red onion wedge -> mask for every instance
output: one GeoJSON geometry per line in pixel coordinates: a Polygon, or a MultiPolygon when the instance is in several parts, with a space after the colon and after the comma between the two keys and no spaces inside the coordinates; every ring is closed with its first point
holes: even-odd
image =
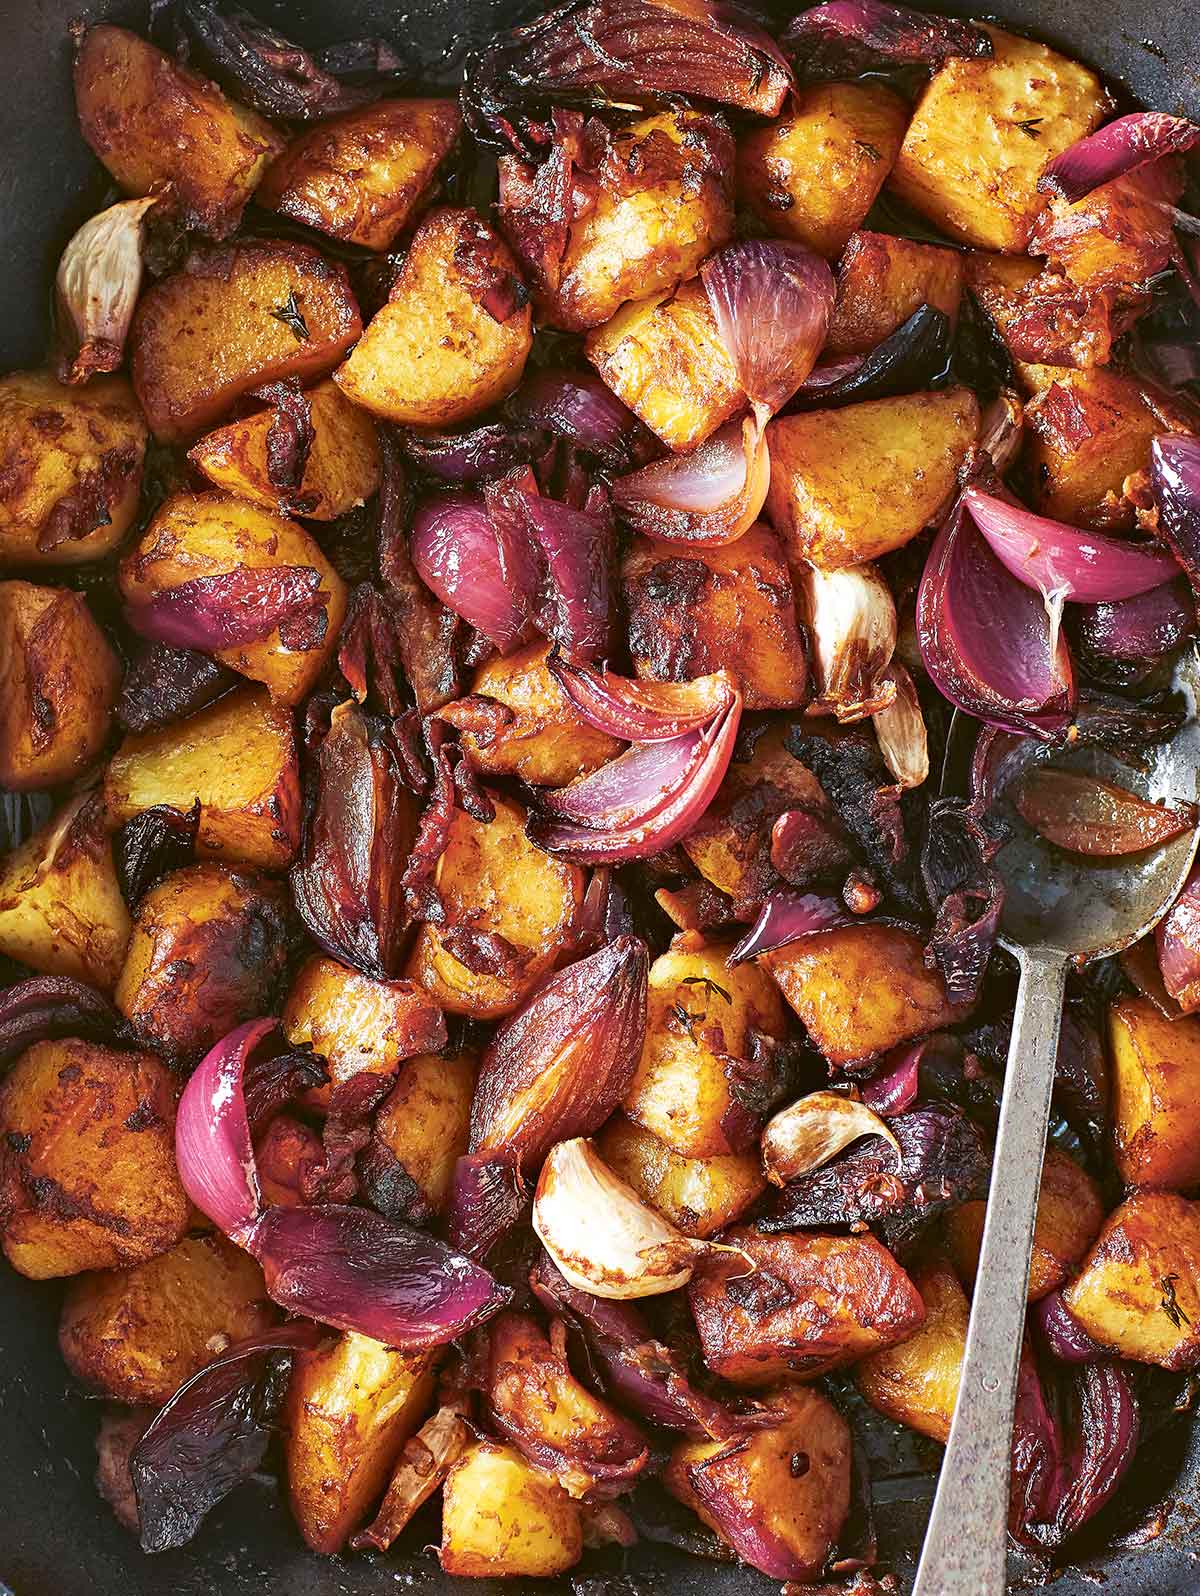
{"type": "Polygon", "coordinates": [[[144,602],[127,604],[124,614],[131,628],[142,636],[178,648],[195,649],[210,653],[260,641],[288,622],[295,622],[325,608],[329,595],[320,590],[320,573],[312,567],[285,565],[267,568],[242,567],[225,573],[191,579],[175,587],[161,590],[144,602]]]}
{"type": "Polygon", "coordinates": [[[902,1113],[913,1105],[918,1094],[921,1057],[929,1039],[925,1038],[918,1042],[894,1049],[885,1056],[873,1078],[862,1084],[862,1101],[877,1114],[888,1116],[902,1113]]]}
{"type": "Polygon", "coordinates": [[[1141,111],[1120,117],[1074,143],[1046,167],[1036,183],[1039,191],[1057,194],[1069,203],[1076,203],[1097,188],[1164,156],[1186,152],[1200,140],[1200,125],[1185,118],[1161,112],[1141,111]]]}
{"type": "Polygon", "coordinates": [[[825,260],[801,244],[774,239],[750,239],[733,243],[711,255],[702,266],[700,275],[723,342],[761,429],[807,379],[825,342],[836,291],[833,276],[825,260]]]}
{"type": "Polygon", "coordinates": [[[520,427],[548,431],[592,455],[612,469],[627,470],[647,460],[662,447],[644,425],[597,375],[587,372],[553,369],[544,369],[527,375],[515,393],[505,403],[504,410],[520,427]]]}
{"type": "Polygon", "coordinates": [[[1082,603],[1113,602],[1138,596],[1173,580],[1178,574],[1178,564],[1167,551],[1079,529],[1039,515],[969,485],[963,498],[974,523],[998,558],[1013,575],[1028,586],[1038,588],[1046,598],[1058,593],[1068,601],[1082,603]]]}
{"type": "Polygon", "coordinates": [[[1194,868],[1174,904],[1157,926],[1155,933],[1159,967],[1166,990],[1185,1014],[1200,1010],[1200,864],[1194,868]]]}
{"type": "Polygon", "coordinates": [[[1151,473],[1153,493],[1158,510],[1157,530],[1183,567],[1196,593],[1200,595],[1200,438],[1178,434],[1164,434],[1156,437],[1151,444],[1151,473]]]}
{"type": "Polygon", "coordinates": [[[615,480],[612,489],[613,502],[623,520],[637,530],[664,542],[713,548],[736,540],[755,522],[764,503],[770,479],[770,466],[765,435],[752,417],[726,424],[689,455],[671,455],[615,480]]]}
{"type": "Polygon", "coordinates": [[[547,663],[550,673],[590,725],[629,742],[646,743],[676,738],[707,724],[733,701],[737,690],[732,677],[724,670],[681,684],[627,678],[610,671],[576,666],[552,654],[547,663]]]}
{"type": "Polygon", "coordinates": [[[407,460],[419,469],[445,482],[462,485],[473,484],[501,475],[513,468],[534,458],[545,441],[540,433],[512,428],[493,421],[462,433],[438,433],[407,431],[399,435],[399,443],[407,460]]]}
{"type": "Polygon", "coordinates": [[[207,1053],[188,1081],[178,1105],[176,1124],[176,1155],[181,1181],[190,1200],[225,1233],[241,1244],[260,1213],[261,1201],[243,1088],[244,1071],[252,1054],[278,1026],[274,1017],[247,1022],[233,1031],[207,1053]]]}
{"type": "Polygon", "coordinates": [[[69,976],[36,975],[0,991],[0,1070],[37,1041],[70,1037],[113,1044],[121,1033],[124,1019],[107,999],[88,985],[69,976]]]}
{"type": "Polygon", "coordinates": [[[779,894],[765,899],[754,924],[730,952],[728,962],[732,967],[803,937],[850,923],[851,917],[839,900],[811,894],[779,894]]]}
{"type": "Polygon", "coordinates": [[[611,642],[611,568],[613,561],[613,532],[611,517],[571,506],[533,492],[514,490],[543,574],[541,598],[534,615],[535,625],[571,658],[585,661],[608,654],[611,642]]]}
{"type": "Polygon", "coordinates": [[[1097,1361],[1107,1356],[1104,1350],[1090,1337],[1067,1307],[1060,1289],[1055,1289],[1032,1306],[1032,1315],[1038,1330],[1052,1354],[1061,1361],[1069,1363],[1081,1363],[1097,1361]]]}
{"type": "Polygon", "coordinates": [[[527,545],[517,528],[491,514],[482,497],[453,491],[430,501],[418,510],[412,522],[410,546],[413,563],[423,583],[449,608],[490,639],[503,654],[511,651],[525,634],[536,577],[527,545]]]}
{"type": "Polygon", "coordinates": [[[1182,642],[1196,628],[1196,609],[1183,576],[1124,601],[1079,607],[1075,619],[1078,640],[1094,671],[1117,668],[1125,674],[1106,678],[1126,682],[1139,679],[1182,642]]]}
{"type": "Polygon", "coordinates": [[[910,64],[937,66],[952,57],[986,58],[993,53],[990,37],[980,28],[959,19],[933,15],[877,0],[830,0],[798,14],[781,40],[801,82],[852,77],[887,66],[910,64]]]}

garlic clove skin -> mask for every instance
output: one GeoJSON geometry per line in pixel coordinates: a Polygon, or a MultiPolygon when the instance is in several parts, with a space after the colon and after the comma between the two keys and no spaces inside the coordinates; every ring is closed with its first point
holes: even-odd
{"type": "Polygon", "coordinates": [[[899,786],[904,789],[919,787],[928,779],[930,766],[927,731],[916,688],[911,676],[903,665],[893,661],[890,674],[895,683],[896,693],[892,703],[874,714],[873,723],[884,763],[899,786]]]}
{"type": "Polygon", "coordinates": [[[61,382],[80,385],[96,374],[116,370],[123,361],[125,342],[140,290],[143,273],[143,218],[162,196],[154,195],[120,202],[90,218],[72,237],[61,257],[55,281],[56,322],[60,353],[55,367],[61,382]]]}
{"type": "Polygon", "coordinates": [[[774,1116],[765,1128],[761,1142],[761,1153],[764,1172],[773,1185],[780,1187],[827,1163],[852,1143],[866,1136],[880,1136],[891,1145],[900,1160],[901,1148],[886,1122],[855,1095],[820,1089],[807,1095],[774,1116]]]}
{"type": "Polygon", "coordinates": [[[889,670],[897,640],[897,617],[894,601],[886,583],[873,565],[867,563],[836,571],[804,570],[797,585],[800,608],[811,638],[816,708],[832,711],[841,723],[851,723],[878,712],[891,703],[897,691],[889,670]]]}

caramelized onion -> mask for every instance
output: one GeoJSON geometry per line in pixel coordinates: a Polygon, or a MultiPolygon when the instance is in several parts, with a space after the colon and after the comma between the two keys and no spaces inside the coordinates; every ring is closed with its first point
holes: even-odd
{"type": "Polygon", "coordinates": [[[324,613],[330,594],[320,590],[320,573],[313,567],[283,565],[265,568],[240,567],[229,572],[191,579],[171,588],[160,590],[144,601],[128,604],[124,613],[131,628],[144,637],[176,647],[212,653],[265,639],[284,625],[298,627],[324,613]]]}
{"type": "Polygon", "coordinates": [[[897,618],[894,600],[886,581],[870,562],[829,572],[807,567],[797,577],[797,603],[807,627],[813,668],[816,704],[832,709],[840,723],[857,721],[886,708],[896,697],[896,674],[890,669],[897,640],[897,618]]]}
{"type": "Polygon", "coordinates": [[[573,660],[588,661],[611,651],[611,569],[613,553],[612,529],[609,518],[535,493],[518,489],[514,491],[542,572],[541,595],[534,617],[537,628],[573,660]]]}
{"type": "Polygon", "coordinates": [[[155,805],[138,813],[118,829],[113,838],[113,860],[123,897],[133,909],[153,884],[171,871],[185,867],[193,861],[201,814],[201,803],[197,798],[186,814],[168,805],[155,805]]]}
{"type": "Polygon", "coordinates": [[[1174,904],[1156,928],[1155,935],[1159,968],[1166,991],[1184,1013],[1191,1013],[1200,1007],[1200,865],[1194,867],[1174,904]]]}
{"type": "Polygon", "coordinates": [[[1146,800],[1134,793],[1092,775],[1040,765],[1029,769],[1010,789],[1013,804],[1024,820],[1043,838],[1067,850],[1093,857],[1117,857],[1158,847],[1190,830],[1196,823],[1196,810],[1190,803],[1171,806],[1146,800]]]}
{"type": "Polygon", "coordinates": [[[947,373],[954,333],[949,317],[938,308],[925,304],[912,313],[905,322],[865,356],[852,356],[815,368],[787,407],[790,412],[816,408],[827,409],[926,390],[947,373]]]}
{"type": "Polygon", "coordinates": [[[1056,194],[1069,203],[1076,203],[1097,188],[1164,156],[1184,153],[1200,141],[1200,125],[1185,118],[1160,112],[1140,111],[1120,117],[1079,140],[1048,164],[1037,181],[1039,191],[1056,194]]]}
{"type": "Polygon", "coordinates": [[[762,953],[769,952],[799,938],[849,923],[851,917],[839,901],[815,895],[776,894],[764,900],[756,921],[749,931],[733,948],[727,961],[732,966],[744,962],[762,953]]]}
{"type": "Polygon", "coordinates": [[[642,463],[659,450],[653,435],[600,378],[593,373],[562,369],[545,369],[529,374],[505,404],[505,412],[520,427],[552,433],[592,455],[613,470],[625,470],[642,463]]]}
{"type": "Polygon", "coordinates": [[[440,433],[409,430],[400,435],[400,445],[407,459],[421,470],[446,482],[462,485],[473,484],[498,476],[533,458],[544,441],[538,433],[509,427],[492,421],[465,433],[440,433]]]}
{"type": "Polygon", "coordinates": [[[898,1163],[900,1159],[899,1143],[883,1119],[856,1096],[821,1089],[809,1094],[774,1116],[763,1130],[761,1146],[763,1169],[772,1185],[782,1186],[830,1161],[848,1146],[866,1136],[880,1136],[895,1149],[898,1163]]]}
{"type": "Polygon", "coordinates": [[[736,540],[755,522],[764,503],[770,479],[770,466],[765,436],[752,417],[724,425],[689,455],[671,455],[616,480],[612,487],[613,502],[623,519],[637,530],[666,543],[684,543],[699,547],[716,547],[736,540]]]}
{"type": "Polygon", "coordinates": [[[0,1069],[38,1041],[70,1037],[112,1044],[121,1033],[122,1017],[106,998],[82,982],[67,976],[35,975],[0,991],[0,1069]]]}
{"type": "Polygon", "coordinates": [[[1153,492],[1158,511],[1157,530],[1183,567],[1195,591],[1200,595],[1200,437],[1165,433],[1154,438],[1151,447],[1151,473],[1153,492]]]}
{"type": "Polygon", "coordinates": [[[1073,618],[1076,636],[1092,672],[1125,686],[1140,679],[1196,629],[1196,606],[1189,599],[1187,584],[1181,577],[1126,600],[1080,607],[1073,618]]]}
{"type": "Polygon", "coordinates": [[[1033,1317],[1039,1331],[1053,1355],[1061,1361],[1069,1363],[1080,1363],[1097,1361],[1105,1356],[1104,1350],[1089,1336],[1066,1305],[1061,1289],[1056,1289],[1040,1299],[1033,1307],[1033,1317]]]}
{"type": "Polygon", "coordinates": [[[589,724],[616,737],[639,744],[674,739],[707,724],[732,702],[737,690],[731,676],[724,670],[680,684],[627,678],[613,672],[577,666],[552,653],[547,668],[589,724]]]}
{"type": "Polygon", "coordinates": [[[240,679],[236,674],[204,653],[190,649],[176,649],[162,643],[141,644],[128,666],[115,709],[115,718],[124,729],[135,733],[155,729],[191,714],[210,703],[232,688],[240,679]]]}
{"type": "Polygon", "coordinates": [[[80,384],[94,375],[119,369],[143,277],[143,220],[147,211],[159,203],[160,195],[122,201],[91,217],[73,236],[62,255],[55,280],[55,335],[59,349],[55,373],[63,383],[80,384]]]}
{"type": "Polygon", "coordinates": [[[530,553],[520,532],[493,516],[481,497],[453,491],[430,501],[418,510],[413,520],[410,538],[411,559],[421,580],[449,608],[490,639],[503,654],[511,651],[525,634],[535,579],[530,553]]]}
{"type": "Polygon", "coordinates": [[[935,15],[875,0],[829,0],[797,15],[783,35],[783,44],[801,82],[848,78],[890,66],[912,64],[938,66],[953,57],[979,58],[993,55],[991,40],[981,28],[960,19],[935,15]]]}

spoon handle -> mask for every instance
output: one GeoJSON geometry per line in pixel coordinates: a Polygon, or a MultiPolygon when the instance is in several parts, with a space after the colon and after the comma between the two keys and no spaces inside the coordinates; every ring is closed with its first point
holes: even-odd
{"type": "Polygon", "coordinates": [[[1025,1320],[1027,1285],[1067,970],[1067,956],[1042,947],[1020,952],[1021,973],[997,1135],[989,1198],[957,1404],[912,1596],[1004,1596],[1012,1429],[1018,1368],[1025,1320]]]}

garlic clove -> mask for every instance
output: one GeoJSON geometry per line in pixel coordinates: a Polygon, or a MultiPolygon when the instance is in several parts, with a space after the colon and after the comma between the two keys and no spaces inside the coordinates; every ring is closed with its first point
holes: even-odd
{"type": "Polygon", "coordinates": [[[867,563],[836,571],[804,570],[798,584],[798,597],[812,643],[816,706],[832,711],[840,722],[849,723],[875,713],[892,702],[897,688],[888,671],[897,642],[897,617],[894,601],[885,581],[873,565],[867,563]]]}
{"type": "Polygon", "coordinates": [[[899,662],[893,662],[890,672],[896,691],[892,704],[874,713],[873,722],[881,753],[888,770],[901,788],[910,789],[922,785],[928,778],[930,765],[927,731],[916,688],[908,671],[899,662]]]}
{"type": "Polygon", "coordinates": [[[162,196],[154,195],[117,203],[89,219],[72,237],[61,257],[55,281],[56,334],[60,348],[56,368],[61,381],[72,384],[84,383],[95,374],[116,370],[123,360],[125,343],[143,277],[143,218],[162,196]]]}
{"type": "Polygon", "coordinates": [[[827,1090],[820,1090],[809,1094],[773,1117],[764,1130],[761,1145],[763,1167],[769,1181],[776,1186],[781,1186],[827,1163],[853,1142],[865,1136],[880,1136],[892,1146],[899,1160],[901,1153],[899,1143],[885,1121],[855,1096],[827,1090]]]}

